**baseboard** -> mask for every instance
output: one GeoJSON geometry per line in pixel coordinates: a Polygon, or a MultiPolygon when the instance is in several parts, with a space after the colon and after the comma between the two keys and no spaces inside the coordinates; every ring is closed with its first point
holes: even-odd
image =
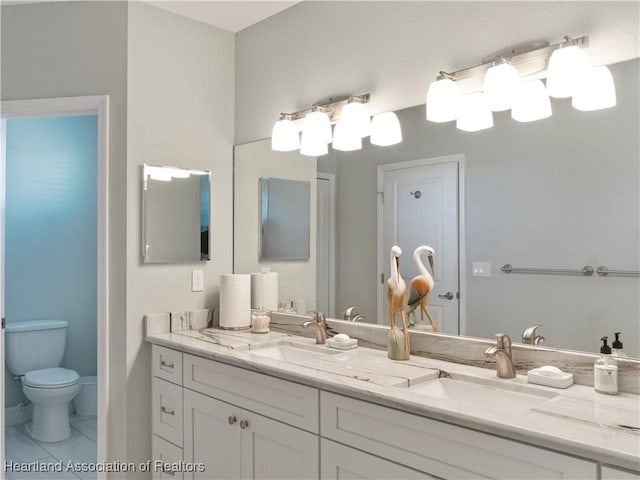
{"type": "Polygon", "coordinates": [[[29,405],[22,407],[15,406],[5,408],[5,426],[20,425],[32,420],[32,407],[30,403],[29,405]]]}

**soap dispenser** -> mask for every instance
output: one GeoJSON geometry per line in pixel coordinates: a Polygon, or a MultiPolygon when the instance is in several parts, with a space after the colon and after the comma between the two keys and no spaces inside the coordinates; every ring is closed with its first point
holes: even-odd
{"type": "Polygon", "coordinates": [[[597,392],[605,394],[614,395],[618,393],[618,368],[616,360],[611,355],[612,351],[610,347],[607,343],[609,337],[605,336],[601,338],[603,344],[600,350],[602,356],[595,362],[594,369],[594,387],[597,392]]]}
{"type": "Polygon", "coordinates": [[[623,350],[623,344],[619,339],[621,332],[615,332],[615,339],[612,344],[612,354],[613,356],[622,357],[627,357],[623,350]]]}

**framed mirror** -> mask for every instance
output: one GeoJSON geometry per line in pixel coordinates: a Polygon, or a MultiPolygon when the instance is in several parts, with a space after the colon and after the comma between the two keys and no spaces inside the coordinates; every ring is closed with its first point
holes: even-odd
{"type": "Polygon", "coordinates": [[[181,263],[205,261],[210,260],[210,204],[211,192],[210,171],[144,164],[143,169],[142,223],[142,255],[144,263],[181,263]]]}
{"type": "Polygon", "coordinates": [[[305,181],[266,177],[260,177],[260,212],[259,255],[260,260],[305,260],[309,258],[310,250],[310,183],[305,181]]]}

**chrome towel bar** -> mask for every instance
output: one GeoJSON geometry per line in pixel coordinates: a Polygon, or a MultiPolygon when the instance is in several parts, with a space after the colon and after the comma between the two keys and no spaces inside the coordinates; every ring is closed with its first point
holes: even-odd
{"type": "Polygon", "coordinates": [[[506,264],[500,268],[504,273],[521,273],[544,274],[573,275],[593,276],[594,268],[591,266],[587,265],[580,269],[560,269],[538,268],[518,268],[514,267],[510,264],[506,264]]]}
{"type": "Polygon", "coordinates": [[[596,273],[601,276],[615,275],[616,276],[640,276],[640,271],[626,270],[611,270],[604,266],[600,266],[596,269],[596,273]]]}

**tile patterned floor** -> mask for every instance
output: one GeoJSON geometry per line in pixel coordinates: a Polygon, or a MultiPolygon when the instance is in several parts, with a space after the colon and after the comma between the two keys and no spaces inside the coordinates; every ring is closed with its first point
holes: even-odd
{"type": "MultiPolygon", "coordinates": [[[[62,463],[65,467],[68,462],[79,463],[95,463],[97,458],[96,449],[96,417],[83,417],[71,414],[70,420],[72,435],[69,439],[50,443],[37,441],[30,438],[24,429],[24,425],[5,427],[5,462],[22,463],[37,462],[43,471],[42,465],[47,464],[54,466],[62,463]]],[[[23,480],[49,479],[90,480],[97,478],[94,472],[68,471],[64,471],[16,472],[6,472],[4,477],[8,480],[18,479],[23,480]]]]}

